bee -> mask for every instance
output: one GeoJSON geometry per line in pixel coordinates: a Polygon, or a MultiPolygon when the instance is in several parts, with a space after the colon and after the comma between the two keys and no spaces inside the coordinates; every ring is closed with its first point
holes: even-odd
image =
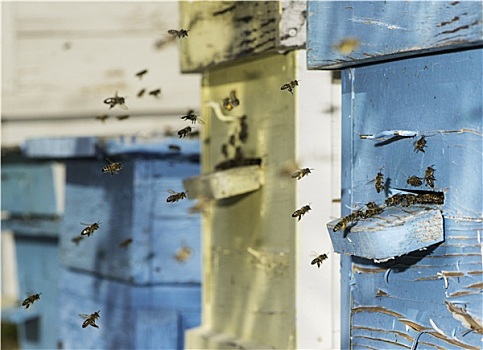
{"type": "Polygon", "coordinates": [[[245,115],[240,118],[240,127],[241,129],[238,136],[239,136],[239,140],[243,143],[247,143],[246,142],[248,138],[248,125],[246,121],[247,118],[246,115],[245,115]]]}
{"type": "Polygon", "coordinates": [[[348,224],[357,222],[360,218],[363,218],[364,214],[362,210],[356,210],[350,214],[341,218],[341,220],[333,227],[333,231],[336,232],[340,230],[344,230],[347,228],[348,224]]]}
{"type": "Polygon", "coordinates": [[[96,222],[98,223],[89,224],[81,223],[83,225],[87,225],[87,227],[82,230],[81,233],[82,236],[86,235],[89,237],[95,231],[100,228],[99,227],[100,222],[96,222]]]}
{"type": "Polygon", "coordinates": [[[186,194],[189,191],[181,192],[176,192],[170,189],[167,191],[172,195],[168,196],[168,197],[166,201],[168,202],[172,202],[173,203],[183,199],[187,197],[186,194]]]}
{"type": "Polygon", "coordinates": [[[221,148],[221,152],[225,158],[228,158],[228,148],[227,144],[222,144],[221,148]]]}
{"type": "Polygon", "coordinates": [[[382,213],[384,209],[383,208],[378,206],[375,202],[370,202],[366,204],[367,210],[364,211],[361,218],[366,219],[378,214],[382,213]]]}
{"type": "Polygon", "coordinates": [[[171,144],[169,146],[168,144],[168,149],[175,152],[179,152],[181,151],[181,147],[177,145],[171,144]]]}
{"type": "Polygon", "coordinates": [[[155,96],[153,97],[159,98],[159,94],[161,93],[161,89],[156,89],[151,91],[150,90],[149,95],[155,96]]]}
{"type": "Polygon", "coordinates": [[[311,168],[302,168],[304,169],[299,169],[292,174],[291,177],[296,179],[299,180],[305,176],[311,173],[311,170],[315,170],[311,168]]]}
{"type": "Polygon", "coordinates": [[[280,89],[283,90],[288,90],[292,95],[293,93],[293,89],[297,86],[299,85],[300,80],[293,80],[289,82],[282,85],[280,89]]]}
{"type": "Polygon", "coordinates": [[[192,130],[190,126],[188,126],[178,131],[179,138],[185,137],[186,136],[190,134],[192,130]]]}
{"type": "Polygon", "coordinates": [[[417,152],[421,151],[421,152],[425,153],[424,147],[425,149],[426,145],[426,142],[424,134],[421,138],[413,143],[414,147],[414,151],[417,152]]]}
{"type": "Polygon", "coordinates": [[[22,303],[22,306],[25,306],[26,309],[28,309],[30,305],[34,303],[35,301],[40,300],[40,295],[43,293],[39,293],[35,294],[32,294],[27,297],[22,303]]]}
{"type": "Polygon", "coordinates": [[[192,250],[191,248],[187,246],[184,246],[179,249],[178,250],[174,256],[174,258],[177,262],[182,263],[186,262],[191,256],[192,254],[192,250]]]}
{"type": "Polygon", "coordinates": [[[231,134],[233,135],[230,135],[229,140],[229,144],[233,146],[235,146],[236,142],[236,138],[235,134],[231,134]]]}
{"type": "Polygon", "coordinates": [[[398,205],[402,203],[404,198],[404,195],[400,194],[396,194],[392,196],[387,198],[385,201],[386,206],[391,207],[389,206],[394,206],[398,205]]]}
{"type": "Polygon", "coordinates": [[[204,122],[200,117],[195,114],[193,110],[189,110],[187,114],[186,115],[181,117],[181,119],[185,120],[189,120],[194,124],[197,122],[201,124],[204,124],[204,122]]]}
{"type": "Polygon", "coordinates": [[[111,176],[115,175],[116,174],[121,170],[123,169],[123,164],[120,162],[113,162],[108,159],[106,160],[110,162],[111,163],[102,167],[102,172],[105,173],[107,172],[111,174],[111,176]]]}
{"type": "Polygon", "coordinates": [[[109,117],[109,116],[105,114],[101,115],[99,115],[94,118],[101,121],[104,123],[106,119],[107,120],[109,117]]]}
{"type": "Polygon", "coordinates": [[[308,212],[312,208],[308,205],[306,205],[302,207],[301,208],[296,210],[292,215],[293,218],[297,217],[298,219],[298,221],[300,221],[302,216],[308,212]]]}
{"type": "Polygon", "coordinates": [[[240,103],[239,99],[236,96],[236,91],[234,90],[232,90],[228,98],[223,99],[223,106],[227,111],[231,111],[233,108],[237,107],[240,103]]]}
{"type": "Polygon", "coordinates": [[[135,76],[139,78],[141,81],[143,77],[148,71],[149,70],[145,69],[143,70],[142,70],[136,73],[135,76]]]}
{"type": "Polygon", "coordinates": [[[97,328],[99,328],[97,324],[94,322],[100,317],[99,312],[100,314],[100,310],[89,315],[85,314],[79,314],[79,316],[85,320],[82,325],[82,328],[87,328],[85,327],[91,326],[97,328]]]}
{"type": "Polygon", "coordinates": [[[119,107],[125,110],[127,110],[128,109],[126,105],[125,104],[125,97],[122,97],[118,96],[118,92],[116,90],[115,96],[113,97],[106,98],[104,101],[105,104],[109,104],[111,110],[115,105],[119,105],[119,107]]]}
{"type": "Polygon", "coordinates": [[[146,91],[146,89],[144,88],[142,89],[138,92],[137,97],[140,98],[143,96],[146,91]]]}
{"type": "Polygon", "coordinates": [[[129,238],[123,241],[119,244],[119,247],[124,248],[128,248],[130,244],[131,244],[133,240],[132,238],[129,238]]]}
{"type": "Polygon", "coordinates": [[[81,236],[77,236],[71,239],[71,241],[77,245],[80,243],[80,242],[84,237],[80,235],[81,236]]]}
{"type": "Polygon", "coordinates": [[[235,154],[235,159],[238,160],[242,160],[244,158],[243,149],[242,151],[241,147],[236,147],[235,154]]]}
{"type": "Polygon", "coordinates": [[[426,170],[424,179],[426,183],[426,185],[432,187],[430,188],[434,188],[434,181],[436,180],[434,176],[435,169],[433,169],[430,165],[426,170]]]}
{"type": "Polygon", "coordinates": [[[177,30],[172,29],[167,31],[169,34],[175,36],[179,38],[188,37],[188,33],[190,31],[188,30],[183,29],[177,30]]]}
{"type": "Polygon", "coordinates": [[[382,168],[381,168],[374,179],[369,182],[374,182],[374,185],[377,193],[379,193],[385,189],[384,182],[384,176],[382,172],[382,168]]]}
{"type": "Polygon", "coordinates": [[[128,119],[130,116],[131,115],[120,115],[115,117],[117,118],[117,119],[121,121],[122,120],[128,119]]]}
{"type": "Polygon", "coordinates": [[[420,204],[433,204],[440,205],[444,204],[444,195],[441,193],[423,193],[425,194],[420,194],[417,198],[417,203],[420,204]]]}
{"type": "Polygon", "coordinates": [[[324,260],[328,259],[328,258],[327,254],[324,253],[319,255],[311,261],[311,265],[313,265],[317,264],[317,266],[319,269],[324,260]]]}
{"type": "Polygon", "coordinates": [[[337,43],[333,45],[332,46],[333,49],[339,52],[344,55],[347,55],[354,51],[360,46],[360,42],[357,38],[349,37],[343,39],[337,43]]]}
{"type": "Polygon", "coordinates": [[[410,176],[412,177],[408,177],[407,181],[407,185],[408,184],[414,187],[420,187],[422,185],[423,181],[423,179],[419,177],[415,176],[410,176]]]}

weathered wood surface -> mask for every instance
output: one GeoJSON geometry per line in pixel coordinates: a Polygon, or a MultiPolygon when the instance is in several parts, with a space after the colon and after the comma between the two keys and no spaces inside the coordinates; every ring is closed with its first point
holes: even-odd
{"type": "Polygon", "coordinates": [[[352,226],[348,223],[348,230],[333,231],[334,226],[338,223],[340,219],[330,222],[327,226],[335,252],[370,259],[382,260],[396,257],[429,247],[444,240],[443,227],[443,219],[439,210],[427,210],[423,207],[409,209],[391,208],[385,208],[382,213],[368,219],[360,220],[352,226]]]}
{"type": "Polygon", "coordinates": [[[218,64],[231,62],[245,58],[252,58],[256,55],[269,52],[280,51],[284,52],[288,50],[305,46],[306,16],[306,1],[207,1],[181,2],[181,27],[189,30],[189,36],[180,40],[181,46],[181,68],[183,72],[200,72],[207,68],[218,64]]]}
{"type": "Polygon", "coordinates": [[[336,69],[393,58],[397,58],[452,49],[481,46],[483,42],[483,4],[478,1],[364,1],[357,2],[340,1],[308,1],[308,18],[307,57],[309,69],[336,69]],[[354,45],[347,43],[345,47],[340,48],[341,41],[351,38],[355,40],[354,45]]]}
{"type": "MultiPolygon", "coordinates": [[[[382,204],[388,195],[387,191],[376,192],[373,179],[380,170],[389,188],[415,189],[406,183],[409,176],[423,177],[428,166],[435,168],[435,190],[445,193],[445,201],[441,208],[443,220],[445,242],[379,264],[367,259],[342,257],[342,277],[347,276],[342,289],[343,321],[342,348],[370,348],[379,349],[410,348],[418,343],[425,348],[446,348],[477,349],[481,348],[481,333],[464,322],[456,309],[446,303],[462,309],[481,325],[483,317],[481,292],[483,275],[481,234],[483,230],[483,190],[481,184],[483,164],[482,80],[483,50],[475,49],[390,62],[353,68],[342,72],[343,94],[343,170],[342,193],[343,215],[347,215],[350,209],[371,201],[382,204]],[[363,139],[360,135],[376,134],[386,130],[411,130],[418,133],[419,137],[397,138],[382,140],[363,139]],[[427,142],[424,152],[416,152],[413,144],[424,134],[427,142]],[[351,306],[344,310],[345,301],[351,306]],[[428,331],[418,338],[420,331],[428,331]]],[[[418,190],[434,190],[424,184],[418,190]]]]}

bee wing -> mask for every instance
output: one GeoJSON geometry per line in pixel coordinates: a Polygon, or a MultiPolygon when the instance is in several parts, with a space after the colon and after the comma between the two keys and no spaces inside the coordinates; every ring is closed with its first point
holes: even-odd
{"type": "Polygon", "coordinates": [[[205,122],[199,117],[197,117],[197,122],[201,124],[205,124],[205,122]]]}
{"type": "Polygon", "coordinates": [[[167,192],[171,194],[176,194],[176,192],[171,189],[168,189],[167,192]]]}
{"type": "Polygon", "coordinates": [[[178,30],[176,30],[170,29],[172,30],[168,30],[167,32],[172,35],[178,35],[179,31],[178,33],[178,30]]]}
{"type": "Polygon", "coordinates": [[[84,223],[81,222],[80,224],[83,225],[89,226],[92,224],[84,223]]]}
{"type": "Polygon", "coordinates": [[[90,318],[90,315],[86,314],[79,314],[79,317],[83,318],[81,319],[86,319],[90,318]]]}
{"type": "Polygon", "coordinates": [[[128,110],[128,108],[124,103],[120,103],[122,104],[119,104],[119,107],[124,110],[128,110]]]}

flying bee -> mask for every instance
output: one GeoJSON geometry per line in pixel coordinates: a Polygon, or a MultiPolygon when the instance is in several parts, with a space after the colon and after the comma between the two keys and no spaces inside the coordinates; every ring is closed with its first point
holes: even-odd
{"type": "Polygon", "coordinates": [[[181,117],[181,119],[185,120],[189,120],[194,124],[197,122],[201,124],[204,124],[204,122],[200,117],[195,114],[193,110],[189,110],[187,114],[186,115],[181,117]]]}
{"type": "Polygon", "coordinates": [[[422,185],[423,181],[423,179],[419,177],[415,176],[409,176],[407,180],[407,184],[408,184],[414,187],[420,187],[422,185]]]}
{"type": "Polygon", "coordinates": [[[126,239],[119,244],[119,247],[124,248],[128,248],[129,246],[133,241],[133,239],[132,238],[128,238],[126,239]]]}
{"type": "Polygon", "coordinates": [[[226,158],[228,158],[228,148],[227,144],[222,144],[221,149],[221,151],[222,155],[226,158]]]}
{"type": "Polygon", "coordinates": [[[311,168],[302,168],[304,169],[299,169],[292,174],[291,177],[296,179],[299,180],[305,176],[311,173],[311,170],[315,170],[311,168]]]}
{"type": "Polygon", "coordinates": [[[97,328],[99,328],[97,324],[94,322],[100,317],[99,312],[100,314],[100,310],[89,315],[85,314],[79,314],[79,316],[85,320],[82,325],[82,328],[87,328],[85,327],[91,326],[97,328]]]}
{"type": "Polygon", "coordinates": [[[311,261],[311,265],[313,265],[317,264],[317,266],[319,269],[324,260],[328,259],[328,258],[327,254],[324,253],[319,255],[311,261]]]}
{"type": "Polygon", "coordinates": [[[169,146],[168,144],[168,149],[171,151],[175,152],[179,152],[181,151],[181,147],[177,145],[171,144],[169,146]]]}
{"type": "Polygon", "coordinates": [[[131,115],[120,115],[115,117],[117,118],[117,119],[121,121],[122,120],[128,119],[130,116],[131,115]]]}
{"type": "Polygon", "coordinates": [[[239,99],[236,96],[236,91],[234,90],[232,90],[228,98],[223,99],[223,106],[226,110],[230,111],[234,108],[237,107],[240,103],[239,99]]]}
{"type": "Polygon", "coordinates": [[[297,217],[298,219],[298,221],[300,221],[302,216],[308,212],[312,208],[308,205],[306,205],[302,207],[301,208],[296,210],[292,215],[293,218],[297,217]]]}
{"type": "Polygon", "coordinates": [[[239,136],[239,140],[243,143],[244,143],[247,141],[248,137],[248,125],[246,121],[247,118],[246,115],[245,115],[240,118],[240,127],[241,129],[238,136],[239,136]]]}
{"type": "Polygon", "coordinates": [[[430,165],[426,170],[424,179],[426,183],[426,185],[432,187],[430,188],[434,188],[434,181],[436,180],[434,176],[435,169],[433,169],[430,165]]]}
{"type": "Polygon", "coordinates": [[[80,243],[80,242],[84,237],[80,235],[81,236],[77,236],[71,239],[71,241],[77,245],[80,243]]]}
{"type": "Polygon", "coordinates": [[[192,254],[192,250],[190,247],[186,246],[182,246],[182,247],[178,249],[178,250],[174,256],[174,258],[177,262],[182,263],[186,262],[191,256],[192,254]]]}
{"type": "Polygon", "coordinates": [[[333,49],[341,53],[342,54],[347,55],[354,51],[360,46],[360,42],[358,38],[349,37],[343,39],[337,43],[333,45],[332,46],[333,49]]]}
{"type": "Polygon", "coordinates": [[[185,137],[185,136],[189,135],[192,131],[191,127],[189,126],[186,127],[178,131],[179,138],[185,137]]]}
{"type": "Polygon", "coordinates": [[[28,309],[30,305],[34,303],[35,301],[40,300],[40,297],[41,293],[36,293],[38,294],[32,294],[27,297],[22,303],[22,306],[25,306],[26,309],[28,309]]]}
{"type": "Polygon", "coordinates": [[[143,77],[148,71],[149,70],[145,69],[143,70],[142,70],[136,73],[135,76],[139,78],[141,81],[143,77]]]}
{"type": "Polygon", "coordinates": [[[177,30],[172,29],[167,31],[169,34],[175,36],[179,38],[188,37],[188,33],[190,31],[188,30],[183,29],[177,30]]]}
{"type": "Polygon", "coordinates": [[[176,192],[170,189],[167,191],[172,195],[168,196],[168,197],[166,201],[168,202],[172,202],[173,203],[183,199],[187,197],[186,194],[189,191],[180,192],[176,192]]]}
{"type": "Polygon", "coordinates": [[[138,92],[137,97],[140,98],[143,96],[146,91],[146,89],[144,88],[142,89],[138,92]]]}
{"type": "Polygon", "coordinates": [[[104,101],[105,104],[109,104],[111,110],[115,105],[119,105],[119,107],[125,110],[127,110],[128,109],[126,105],[125,104],[125,97],[122,97],[118,96],[118,92],[116,90],[115,96],[113,97],[106,98],[104,101]]]}
{"type": "Polygon", "coordinates": [[[287,90],[292,94],[295,87],[299,85],[300,80],[293,80],[289,82],[284,84],[281,86],[281,90],[287,90]]]}
{"type": "Polygon", "coordinates": [[[102,172],[105,173],[107,172],[111,174],[111,176],[115,175],[116,174],[121,170],[123,169],[123,164],[120,162],[113,162],[108,159],[107,160],[111,163],[102,167],[102,172]]]}
{"type": "Polygon", "coordinates": [[[157,89],[150,91],[148,94],[153,96],[157,98],[159,98],[159,94],[161,93],[161,89],[157,89]]]}
{"type": "Polygon", "coordinates": [[[105,114],[101,115],[99,115],[94,118],[101,121],[104,123],[106,119],[107,120],[109,117],[109,116],[105,114]]]}
{"type": "Polygon", "coordinates": [[[95,231],[100,228],[99,227],[100,222],[96,222],[98,223],[89,224],[81,223],[83,225],[87,225],[87,227],[82,230],[81,233],[82,236],[86,235],[89,237],[95,231]]]}
{"type": "Polygon", "coordinates": [[[421,151],[421,152],[425,153],[424,147],[425,149],[426,145],[426,142],[424,134],[421,138],[413,143],[414,147],[414,151],[417,152],[421,151]]]}

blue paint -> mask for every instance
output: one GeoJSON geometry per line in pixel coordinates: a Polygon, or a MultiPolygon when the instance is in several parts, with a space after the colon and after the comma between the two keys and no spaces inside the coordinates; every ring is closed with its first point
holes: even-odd
{"type": "Polygon", "coordinates": [[[481,2],[457,1],[453,2],[433,1],[366,1],[360,2],[338,1],[308,1],[307,15],[307,62],[309,69],[330,69],[353,66],[357,64],[368,63],[396,58],[413,56],[417,54],[467,47],[476,47],[482,44],[483,18],[483,8],[481,2]],[[360,45],[349,53],[341,53],[334,47],[345,38],[356,38],[360,45]]]}
{"type": "MultiPolygon", "coordinates": [[[[345,70],[342,75],[343,103],[342,215],[348,215],[350,207],[360,206],[370,201],[383,204],[387,193],[377,193],[371,181],[380,170],[389,178],[391,188],[410,189],[405,180],[412,175],[423,177],[426,167],[431,166],[435,169],[435,189],[445,192],[445,202],[442,208],[445,242],[431,246],[426,250],[413,252],[385,263],[376,264],[369,260],[355,257],[342,259],[342,275],[354,280],[351,285],[343,278],[342,304],[349,307],[342,309],[342,347],[390,349],[403,345],[410,348],[419,331],[406,326],[403,320],[407,319],[428,331],[418,340],[446,348],[481,347],[481,335],[474,332],[461,336],[467,329],[448,309],[444,301],[464,304],[467,312],[479,320],[483,319],[481,292],[475,285],[483,282],[481,244],[483,201],[481,181],[483,177],[483,135],[482,83],[483,51],[477,49],[409,59],[345,70]],[[415,153],[413,143],[418,138],[403,138],[390,143],[360,138],[359,134],[376,134],[385,130],[414,130],[426,136],[427,146],[424,152],[415,153]],[[448,336],[444,339],[436,338],[430,319],[448,336]],[[383,295],[377,296],[379,290],[384,291],[383,295]],[[386,282],[385,276],[389,270],[389,277],[386,282]]],[[[424,185],[423,190],[432,190],[424,185]]]]}

